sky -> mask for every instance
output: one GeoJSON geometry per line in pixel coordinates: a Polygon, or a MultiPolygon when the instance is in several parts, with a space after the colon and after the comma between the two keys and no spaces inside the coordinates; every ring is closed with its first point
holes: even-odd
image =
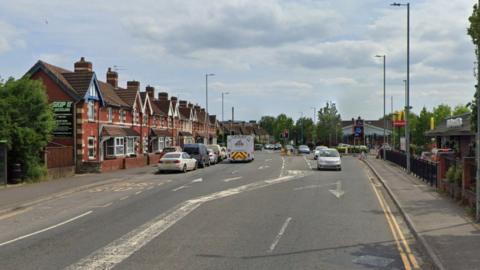
{"type": "MultiPolygon", "coordinates": [[[[383,61],[374,55],[386,55],[386,77],[387,113],[391,110],[391,100],[393,96],[393,109],[398,110],[405,105],[404,82],[406,78],[406,7],[390,7],[390,1],[374,0],[261,0],[196,1],[146,0],[95,0],[87,1],[53,0],[46,1],[28,0],[0,1],[0,78],[21,77],[38,59],[72,70],[73,63],[83,56],[92,63],[98,78],[104,81],[107,68],[114,67],[118,72],[121,87],[129,80],[139,80],[143,89],[148,85],[154,86],[157,92],[165,91],[182,99],[205,106],[205,73],[215,73],[209,80],[209,112],[221,118],[221,93],[225,91],[225,120],[231,119],[231,108],[235,106],[235,120],[258,120],[262,116],[284,113],[297,120],[301,115],[310,117],[328,101],[335,102],[344,120],[359,116],[366,119],[379,119],[383,114],[383,61]]],[[[467,33],[468,19],[475,0],[411,0],[411,65],[410,86],[412,111],[419,112],[424,105],[429,109],[444,103],[453,106],[471,101],[474,93],[474,47],[467,33]]]]}

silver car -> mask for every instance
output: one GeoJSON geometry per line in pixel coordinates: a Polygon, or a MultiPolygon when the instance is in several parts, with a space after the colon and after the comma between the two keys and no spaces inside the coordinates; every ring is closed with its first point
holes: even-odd
{"type": "Polygon", "coordinates": [[[319,170],[326,169],[330,169],[341,170],[341,158],[339,153],[336,149],[328,148],[329,149],[324,149],[320,150],[317,159],[317,169],[319,170]]]}

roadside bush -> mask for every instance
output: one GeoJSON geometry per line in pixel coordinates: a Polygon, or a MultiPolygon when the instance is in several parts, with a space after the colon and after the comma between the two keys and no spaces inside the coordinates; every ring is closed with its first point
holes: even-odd
{"type": "Polygon", "coordinates": [[[455,167],[457,166],[453,165],[452,166],[451,165],[447,171],[446,176],[446,177],[449,182],[454,182],[455,178],[456,169],[455,167]]]}
{"type": "Polygon", "coordinates": [[[455,171],[454,178],[455,182],[460,186],[462,185],[463,167],[461,166],[457,166],[455,171]]]}

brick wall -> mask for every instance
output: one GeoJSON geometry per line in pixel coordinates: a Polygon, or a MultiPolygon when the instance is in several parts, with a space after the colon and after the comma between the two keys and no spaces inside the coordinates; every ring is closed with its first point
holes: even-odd
{"type": "Polygon", "coordinates": [[[101,165],[101,171],[104,172],[117,170],[122,169],[124,169],[124,159],[122,158],[119,158],[115,159],[103,160],[102,164],[101,165]]]}
{"type": "Polygon", "coordinates": [[[126,158],[124,160],[124,168],[126,169],[142,167],[147,165],[147,156],[138,156],[140,157],[136,157],[126,158]]]}

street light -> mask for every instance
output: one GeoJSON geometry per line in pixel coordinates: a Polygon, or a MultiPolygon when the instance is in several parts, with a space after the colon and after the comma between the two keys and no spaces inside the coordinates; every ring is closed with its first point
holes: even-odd
{"type": "Polygon", "coordinates": [[[223,92],[221,93],[222,101],[222,122],[224,122],[224,95],[228,95],[230,93],[228,92],[223,92]]]}
{"type": "Polygon", "coordinates": [[[313,144],[316,145],[316,127],[315,129],[316,123],[316,107],[311,107],[312,110],[313,108],[313,129],[312,136],[313,144]]]}
{"type": "Polygon", "coordinates": [[[301,144],[303,144],[303,112],[299,112],[301,115],[300,122],[301,120],[301,144]]]}
{"type": "Polygon", "coordinates": [[[383,159],[386,160],[385,137],[386,139],[386,55],[376,55],[375,57],[379,58],[383,58],[383,117],[384,121],[383,134],[383,159]]]}
{"type": "Polygon", "coordinates": [[[208,144],[209,136],[207,128],[208,118],[208,77],[211,76],[215,76],[215,74],[211,73],[207,74],[205,74],[206,84],[206,108],[205,117],[204,130],[205,134],[204,141],[205,144],[208,144]]]}
{"type": "Polygon", "coordinates": [[[409,117],[410,105],[409,97],[410,91],[410,3],[403,4],[401,3],[392,3],[391,6],[401,7],[402,6],[407,6],[407,70],[406,95],[405,118],[405,131],[406,153],[406,167],[407,173],[411,173],[410,166],[410,143],[409,124],[408,115],[409,117]]]}

